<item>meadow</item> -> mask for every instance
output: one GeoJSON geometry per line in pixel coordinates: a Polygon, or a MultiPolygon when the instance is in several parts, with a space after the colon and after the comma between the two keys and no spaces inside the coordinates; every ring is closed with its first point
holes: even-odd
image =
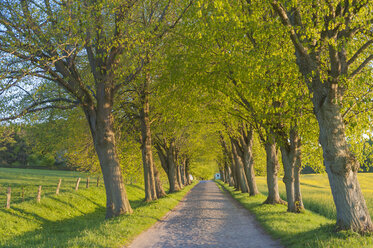
{"type": "MultiPolygon", "coordinates": [[[[301,175],[301,188],[306,211],[300,214],[288,213],[286,205],[263,205],[262,203],[266,198],[267,192],[266,177],[257,177],[258,190],[262,193],[253,197],[236,191],[232,188],[218,180],[220,187],[226,190],[246,208],[250,210],[268,233],[273,237],[280,240],[285,247],[295,248],[312,247],[341,247],[345,248],[356,247],[373,247],[373,235],[362,235],[348,231],[336,232],[335,227],[335,222],[336,212],[326,174],[301,175]]],[[[358,176],[371,216],[373,216],[373,173],[360,173],[358,176]]],[[[285,186],[279,178],[279,188],[281,197],[286,200],[285,186]]]]}
{"type": "MultiPolygon", "coordinates": [[[[326,172],[325,174],[315,174],[301,175],[301,190],[305,207],[307,209],[317,213],[326,217],[330,219],[336,219],[336,211],[333,200],[326,172]]],[[[373,173],[359,173],[358,176],[359,182],[361,187],[367,204],[370,212],[371,216],[373,216],[373,173]]],[[[266,196],[268,191],[265,177],[257,177],[257,184],[259,191],[266,196]]],[[[285,185],[279,177],[279,187],[280,195],[282,199],[286,199],[286,194],[285,185]]]]}
{"type": "Polygon", "coordinates": [[[127,244],[137,235],[152,225],[174,207],[195,184],[186,187],[181,191],[167,196],[151,203],[144,203],[144,186],[136,184],[126,185],[127,192],[134,214],[122,216],[113,219],[105,220],[105,195],[103,183],[96,187],[96,180],[92,180],[92,184],[89,188],[85,188],[85,179],[88,175],[83,173],[62,171],[10,169],[0,168],[0,187],[1,191],[0,214],[0,247],[113,247],[120,247],[127,244]],[[8,185],[12,187],[12,203],[10,209],[4,209],[6,189],[8,185]],[[37,204],[35,198],[39,184],[43,186],[42,202],[37,204]],[[55,190],[60,177],[62,181],[60,195],[55,195],[55,190]],[[74,190],[77,177],[83,178],[78,192],[74,190]],[[25,190],[25,202],[21,201],[19,195],[23,186],[25,190]]]}

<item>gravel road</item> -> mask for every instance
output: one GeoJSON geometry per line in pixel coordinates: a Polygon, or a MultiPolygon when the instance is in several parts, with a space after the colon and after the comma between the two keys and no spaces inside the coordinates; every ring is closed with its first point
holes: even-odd
{"type": "Polygon", "coordinates": [[[197,247],[222,247],[226,248],[231,247],[250,247],[257,248],[261,247],[266,248],[282,247],[279,242],[272,239],[263,231],[250,213],[236,202],[228,193],[222,193],[215,183],[211,181],[202,181],[192,189],[188,195],[183,199],[179,205],[160,221],[152,227],[137,237],[129,247],[134,248],[157,247],[161,248],[175,247],[179,248],[184,247],[192,248],[197,247]]]}

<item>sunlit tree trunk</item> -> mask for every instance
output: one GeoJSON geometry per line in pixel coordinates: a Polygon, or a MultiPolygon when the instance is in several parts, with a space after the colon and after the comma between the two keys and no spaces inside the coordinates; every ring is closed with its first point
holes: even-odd
{"type": "MultiPolygon", "coordinates": [[[[319,127],[319,141],[323,150],[324,165],[327,173],[337,213],[337,229],[352,230],[360,232],[373,232],[373,224],[357,178],[357,173],[360,167],[359,163],[349,149],[345,132],[345,125],[341,111],[343,97],[348,85],[345,80],[351,79],[361,72],[363,68],[370,65],[371,54],[360,62],[357,58],[362,57],[371,43],[371,39],[358,44],[355,36],[361,31],[355,32],[354,20],[362,14],[359,10],[368,7],[369,1],[353,1],[346,5],[341,3],[336,9],[333,4],[325,5],[325,11],[322,16],[314,15],[312,22],[318,22],[317,17],[326,24],[334,23],[334,25],[324,25],[322,30],[314,30],[320,34],[316,40],[311,41],[306,38],[298,38],[308,31],[302,28],[302,14],[299,9],[291,8],[291,13],[277,1],[271,1],[273,8],[280,18],[283,24],[289,31],[290,37],[296,51],[297,63],[300,70],[304,77],[312,97],[314,111],[319,127]],[[336,19],[337,11],[340,11],[340,18],[336,19]],[[351,70],[350,66],[357,68],[351,70]],[[325,60],[320,59],[325,56],[325,60]],[[336,30],[335,26],[340,27],[336,30]]],[[[371,31],[370,26],[361,25],[360,30],[366,28],[367,32],[371,31]]]]}
{"type": "Polygon", "coordinates": [[[299,211],[302,211],[304,208],[301,191],[300,184],[300,175],[302,167],[301,162],[301,142],[300,139],[298,144],[299,146],[298,151],[296,154],[296,164],[294,170],[294,175],[295,179],[294,184],[295,198],[295,202],[297,207],[299,211]]]}
{"type": "Polygon", "coordinates": [[[112,98],[104,95],[102,98],[98,98],[97,110],[89,109],[85,109],[85,113],[90,126],[91,133],[94,141],[94,146],[97,153],[103,175],[104,183],[106,191],[106,218],[114,217],[126,213],[132,213],[132,209],[128,200],[121,172],[121,169],[116,149],[114,130],[114,118],[112,114],[112,107],[113,105],[112,98]]]}
{"type": "Polygon", "coordinates": [[[276,143],[274,138],[270,137],[271,138],[267,138],[267,142],[265,144],[266,157],[267,165],[267,178],[268,196],[264,203],[265,204],[276,204],[280,203],[282,204],[285,202],[280,198],[279,194],[278,185],[278,176],[279,164],[278,160],[276,143]]]}
{"type": "Polygon", "coordinates": [[[149,87],[150,81],[149,74],[146,72],[146,76],[140,96],[141,103],[142,105],[140,109],[140,116],[141,140],[141,145],[143,165],[144,176],[145,194],[145,201],[151,201],[157,199],[157,195],[155,183],[156,183],[154,176],[154,166],[152,150],[151,131],[149,115],[149,87]]]}
{"type": "Polygon", "coordinates": [[[335,97],[328,97],[323,103],[316,114],[318,120],[320,131],[319,141],[323,149],[323,153],[324,163],[328,176],[334,201],[337,209],[337,227],[344,230],[349,229],[365,232],[368,231],[373,231],[373,226],[366,203],[361,190],[357,177],[357,175],[360,165],[349,149],[346,142],[345,129],[339,106],[335,103],[336,101],[335,97]]]}
{"type": "Polygon", "coordinates": [[[244,169],[243,164],[242,158],[239,153],[238,149],[239,149],[237,140],[236,140],[233,138],[231,138],[232,154],[232,155],[234,159],[235,166],[238,183],[242,193],[248,193],[249,191],[248,184],[244,169]]]}
{"type": "Polygon", "coordinates": [[[241,141],[242,151],[242,158],[244,166],[245,173],[247,180],[248,183],[250,196],[253,196],[259,194],[259,192],[256,183],[254,167],[254,162],[252,150],[253,140],[253,131],[251,130],[246,130],[242,129],[241,138],[240,136],[241,141]]]}

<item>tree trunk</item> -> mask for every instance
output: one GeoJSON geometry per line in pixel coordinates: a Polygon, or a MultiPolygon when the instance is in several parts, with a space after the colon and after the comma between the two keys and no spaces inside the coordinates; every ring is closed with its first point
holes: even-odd
{"type": "Polygon", "coordinates": [[[300,213],[304,208],[300,186],[300,181],[301,163],[301,155],[300,151],[298,155],[296,155],[296,165],[294,169],[294,176],[295,180],[294,183],[295,203],[297,208],[300,213]]]}
{"type": "Polygon", "coordinates": [[[171,193],[179,191],[180,189],[178,182],[177,175],[177,168],[174,162],[175,161],[169,161],[169,170],[168,174],[169,186],[169,192],[171,193]]]}
{"type": "Polygon", "coordinates": [[[296,210],[297,212],[301,212],[304,208],[301,192],[300,185],[300,173],[302,168],[301,159],[301,140],[297,129],[293,129],[294,133],[291,133],[291,135],[294,135],[294,138],[291,138],[295,147],[295,156],[294,177],[294,193],[296,210]]]}
{"type": "Polygon", "coordinates": [[[221,180],[224,182],[225,182],[225,173],[223,169],[219,169],[220,179],[221,180]]]}
{"type": "Polygon", "coordinates": [[[224,134],[220,133],[220,142],[223,149],[223,153],[225,158],[227,168],[229,172],[229,186],[233,186],[236,190],[239,190],[239,186],[238,181],[236,177],[237,174],[236,173],[233,155],[231,151],[229,150],[223,135],[224,134]]]}
{"type": "Polygon", "coordinates": [[[181,178],[181,182],[183,186],[187,185],[185,175],[185,168],[184,161],[182,165],[180,165],[181,178]]]}
{"type": "Polygon", "coordinates": [[[175,141],[170,141],[168,146],[166,141],[165,139],[161,143],[160,139],[156,144],[157,153],[158,153],[161,163],[162,167],[165,171],[167,175],[169,183],[169,193],[172,193],[180,190],[180,188],[178,182],[178,173],[177,171],[178,169],[175,163],[176,157],[176,148],[174,142],[175,141]]]}
{"type": "Polygon", "coordinates": [[[224,173],[222,174],[224,175],[223,178],[224,183],[229,183],[229,178],[228,180],[229,176],[229,172],[228,172],[226,163],[224,160],[224,165],[223,169],[224,173]]]}
{"type": "Polygon", "coordinates": [[[146,77],[144,81],[143,88],[140,97],[142,105],[140,111],[140,123],[142,139],[141,142],[142,155],[144,176],[145,192],[145,201],[148,202],[157,199],[157,195],[154,174],[154,166],[152,150],[151,131],[149,115],[149,84],[150,82],[149,73],[146,73],[146,77]]]}
{"type": "Polygon", "coordinates": [[[233,178],[231,170],[231,167],[228,161],[226,161],[225,164],[225,170],[228,172],[226,173],[227,179],[226,177],[227,182],[229,185],[230,186],[234,186],[233,178]]]}
{"type": "Polygon", "coordinates": [[[190,172],[189,174],[190,165],[190,161],[188,157],[185,162],[185,170],[187,185],[190,185],[192,182],[190,178],[190,172]]]}
{"type": "MultiPolygon", "coordinates": [[[[324,162],[337,212],[337,228],[343,230],[352,230],[362,232],[366,232],[373,231],[373,225],[357,177],[357,173],[360,167],[358,162],[350,151],[346,142],[345,128],[339,107],[336,103],[336,98],[329,95],[316,111],[316,115],[319,125],[320,130],[319,139],[321,145],[323,149],[323,154],[324,162]]],[[[314,98],[314,106],[316,99],[318,98],[314,98]]]]}
{"type": "Polygon", "coordinates": [[[132,213],[132,209],[129,203],[124,184],[118,157],[117,155],[114,131],[114,118],[112,114],[112,98],[105,96],[103,100],[101,96],[97,101],[105,101],[105,103],[99,102],[97,103],[98,109],[95,111],[89,111],[85,110],[86,116],[89,122],[92,135],[94,141],[94,145],[100,164],[103,175],[104,182],[106,193],[106,218],[109,218],[121,215],[127,213],[132,213]]]}
{"type": "Polygon", "coordinates": [[[180,165],[176,165],[177,173],[177,180],[179,188],[182,189],[184,186],[182,182],[181,170],[181,166],[180,165]]]}
{"type": "MultiPolygon", "coordinates": [[[[253,134],[252,130],[248,130],[247,134],[243,133],[241,139],[242,146],[243,150],[243,162],[246,176],[250,192],[249,191],[251,197],[256,195],[260,193],[259,192],[256,184],[254,167],[254,163],[252,150],[253,140],[253,134]]],[[[244,132],[244,130],[241,131],[244,132]]]]}
{"type": "Polygon", "coordinates": [[[240,190],[240,186],[238,176],[238,172],[235,161],[233,153],[233,151],[227,152],[230,159],[230,166],[232,173],[232,181],[233,185],[231,186],[234,186],[235,190],[240,190]]]}
{"type": "MultiPolygon", "coordinates": [[[[289,16],[276,0],[271,2],[274,9],[278,14],[284,25],[289,27],[290,36],[296,50],[297,64],[306,81],[309,90],[312,95],[312,99],[314,110],[319,126],[319,141],[322,147],[324,162],[337,212],[337,228],[343,230],[351,230],[361,232],[368,232],[373,231],[373,226],[370,215],[357,178],[357,173],[360,166],[358,162],[348,148],[343,117],[340,111],[340,103],[342,102],[344,93],[347,88],[345,80],[354,75],[359,73],[364,66],[369,66],[369,63],[364,64],[366,60],[354,71],[350,71],[350,62],[353,57],[349,59],[347,57],[346,47],[351,41],[355,41],[354,32],[349,32],[354,28],[349,25],[354,23],[355,16],[348,10],[341,15],[342,19],[346,19],[346,26],[337,32],[328,28],[322,31],[334,41],[337,46],[332,44],[319,47],[309,47],[310,43],[307,39],[298,39],[298,34],[296,30],[300,25],[301,16],[294,17],[301,14],[299,12],[289,16]],[[320,54],[328,56],[328,64],[324,65],[324,60],[320,60],[320,54]]],[[[350,51],[351,54],[360,55],[364,50],[364,44],[361,47],[357,46],[355,51],[350,51]]],[[[330,14],[326,12],[324,18],[329,18],[330,14]]],[[[358,5],[353,4],[355,8],[358,5]]]]}
{"type": "Polygon", "coordinates": [[[234,159],[237,176],[240,188],[242,193],[248,193],[249,191],[248,183],[246,177],[243,165],[242,157],[240,155],[238,151],[239,147],[238,148],[237,140],[231,138],[232,152],[234,159]]]}
{"type": "Polygon", "coordinates": [[[287,136],[283,138],[281,146],[281,150],[282,158],[284,169],[284,175],[283,180],[285,184],[288,204],[288,212],[296,212],[298,213],[304,208],[300,191],[300,183],[299,179],[300,175],[301,160],[301,144],[296,125],[290,128],[289,142],[287,136]]]}
{"type": "Polygon", "coordinates": [[[166,196],[166,194],[163,188],[162,183],[160,179],[160,174],[157,168],[153,162],[154,175],[155,183],[156,192],[157,196],[158,199],[162,197],[166,196]]]}
{"type": "MultiPolygon", "coordinates": [[[[337,213],[337,229],[344,230],[352,230],[360,232],[368,232],[373,231],[373,226],[369,212],[357,178],[357,173],[360,167],[358,162],[349,149],[346,140],[345,127],[339,104],[343,96],[342,90],[338,84],[341,76],[333,75],[326,81],[321,80],[320,75],[322,71],[315,54],[308,55],[308,61],[305,55],[301,55],[297,52],[298,65],[302,74],[306,79],[310,91],[313,95],[312,100],[314,108],[314,112],[318,122],[320,132],[319,135],[319,141],[323,150],[324,165],[327,173],[337,213]],[[314,76],[310,77],[311,73],[314,76]]],[[[340,61],[346,61],[345,54],[341,53],[337,56],[342,56],[340,61]]],[[[332,67],[338,68],[338,61],[334,61],[332,67]]],[[[346,73],[349,68],[346,67],[340,73],[346,73]]],[[[334,51],[329,51],[331,55],[334,51]]]]}
{"type": "Polygon", "coordinates": [[[230,155],[231,159],[231,167],[232,173],[233,185],[236,191],[240,190],[239,182],[238,178],[237,174],[238,175],[236,166],[232,152],[230,155]]]}
{"type": "Polygon", "coordinates": [[[231,167],[233,174],[233,178],[234,186],[235,190],[239,191],[240,189],[239,172],[234,158],[233,151],[232,151],[230,155],[231,157],[231,167]]]}
{"type": "Polygon", "coordinates": [[[277,155],[277,151],[276,144],[274,138],[267,138],[267,142],[265,144],[266,155],[267,165],[267,178],[268,196],[264,204],[278,204],[278,203],[282,204],[286,203],[280,198],[279,194],[278,185],[278,173],[279,165],[277,155]]]}
{"type": "Polygon", "coordinates": [[[285,184],[286,190],[287,204],[288,208],[287,209],[288,212],[296,212],[295,199],[295,188],[294,184],[295,180],[294,173],[295,160],[294,151],[286,144],[282,144],[281,147],[282,163],[283,161],[284,173],[283,181],[285,184]]]}

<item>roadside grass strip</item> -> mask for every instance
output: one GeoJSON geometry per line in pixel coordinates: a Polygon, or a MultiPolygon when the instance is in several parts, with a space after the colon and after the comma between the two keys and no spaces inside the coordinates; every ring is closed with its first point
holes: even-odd
{"type": "Polygon", "coordinates": [[[286,205],[262,205],[267,196],[261,194],[254,196],[249,196],[249,194],[235,191],[234,188],[220,181],[216,181],[222,190],[229,193],[240,203],[254,215],[257,220],[266,231],[269,234],[274,238],[279,240],[286,247],[293,248],[297,247],[301,248],[308,247],[313,248],[320,247],[341,247],[345,248],[358,247],[373,247],[373,235],[362,235],[349,231],[335,232],[335,220],[326,217],[317,213],[307,210],[302,213],[288,213],[286,205]]]}
{"type": "MultiPolygon", "coordinates": [[[[143,186],[134,184],[126,186],[129,199],[134,212],[132,215],[124,215],[113,219],[105,220],[105,212],[106,198],[103,186],[86,188],[82,187],[79,191],[70,190],[66,190],[58,196],[52,194],[44,195],[39,205],[34,199],[12,204],[10,209],[0,208],[0,247],[20,247],[18,248],[32,247],[121,247],[130,243],[134,237],[151,226],[168,212],[176,206],[179,202],[196,184],[196,182],[176,193],[170,194],[165,197],[153,202],[147,203],[143,201],[144,195],[144,191],[143,186]]],[[[35,174],[36,178],[44,174],[43,170],[39,174],[35,174]]],[[[40,184],[41,179],[35,185],[40,184]]]]}

